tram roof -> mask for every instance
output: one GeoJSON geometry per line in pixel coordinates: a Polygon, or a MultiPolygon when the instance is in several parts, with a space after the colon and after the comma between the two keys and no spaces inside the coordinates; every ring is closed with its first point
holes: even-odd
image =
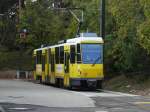
{"type": "Polygon", "coordinates": [[[99,43],[103,44],[104,42],[102,38],[103,37],[79,37],[75,38],[66,40],[66,43],[54,45],[40,48],[36,49],[35,50],[35,51],[44,50],[45,49],[58,47],[66,45],[75,45],[79,43],[99,43]]]}

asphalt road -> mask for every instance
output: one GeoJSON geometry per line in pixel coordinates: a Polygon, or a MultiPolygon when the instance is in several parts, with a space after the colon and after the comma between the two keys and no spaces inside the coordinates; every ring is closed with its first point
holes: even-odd
{"type": "Polygon", "coordinates": [[[0,80],[0,112],[150,112],[150,98],[134,95],[108,91],[73,91],[46,85],[38,84],[31,82],[24,81],[20,80],[0,80]]]}

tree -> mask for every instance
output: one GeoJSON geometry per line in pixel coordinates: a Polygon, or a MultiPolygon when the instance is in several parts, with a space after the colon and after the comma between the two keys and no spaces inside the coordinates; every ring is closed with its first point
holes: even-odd
{"type": "Polygon", "coordinates": [[[141,1],[141,5],[143,9],[143,16],[145,17],[143,22],[139,25],[138,32],[138,37],[139,43],[143,48],[147,50],[148,53],[150,53],[150,6],[149,8],[150,4],[150,1],[148,0],[141,0],[140,3],[141,1]]]}
{"type": "Polygon", "coordinates": [[[137,34],[139,23],[140,25],[142,21],[143,23],[144,17],[142,11],[141,3],[140,0],[132,1],[134,0],[112,0],[107,2],[107,23],[107,34],[106,41],[109,43],[106,43],[106,63],[109,63],[110,68],[112,68],[120,72],[131,71],[129,72],[135,71],[139,69],[139,64],[138,58],[142,55],[142,52],[138,43],[138,38],[137,34]],[[111,21],[110,19],[111,17],[111,21]],[[110,63],[111,61],[111,65],[110,63]]]}
{"type": "MultiPolygon", "coordinates": [[[[43,44],[54,43],[59,39],[64,39],[60,36],[63,34],[62,25],[63,25],[61,20],[60,22],[61,14],[59,17],[59,12],[53,12],[50,8],[49,10],[50,2],[47,0],[48,1],[43,1],[37,0],[39,1],[35,2],[34,3],[29,0],[26,3],[26,8],[22,10],[21,15],[20,22],[21,20],[20,26],[19,24],[19,29],[24,29],[25,27],[28,31],[28,34],[25,42],[30,45],[36,48],[43,44]]],[[[18,42],[22,42],[21,39],[18,38],[18,42]]]]}

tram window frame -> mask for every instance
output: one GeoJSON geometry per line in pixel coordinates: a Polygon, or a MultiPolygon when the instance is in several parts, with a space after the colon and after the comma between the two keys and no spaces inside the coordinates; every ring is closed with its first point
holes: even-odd
{"type": "Polygon", "coordinates": [[[55,60],[56,64],[59,64],[60,60],[60,57],[59,54],[60,56],[59,51],[60,51],[58,46],[57,48],[56,46],[55,51],[55,60]]]}
{"type": "Polygon", "coordinates": [[[64,64],[64,46],[60,46],[59,50],[59,54],[60,64],[64,64]]]}
{"type": "Polygon", "coordinates": [[[73,64],[76,62],[76,49],[75,45],[71,45],[70,48],[70,63],[73,64]]]}
{"type": "Polygon", "coordinates": [[[77,63],[81,63],[81,44],[77,44],[77,63]]]}

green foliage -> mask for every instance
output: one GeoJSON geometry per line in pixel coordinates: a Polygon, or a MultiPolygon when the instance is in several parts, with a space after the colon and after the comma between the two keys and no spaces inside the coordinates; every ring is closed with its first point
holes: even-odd
{"type": "Polygon", "coordinates": [[[150,1],[148,0],[141,0],[141,5],[143,8],[144,15],[145,17],[143,23],[139,25],[138,32],[138,37],[139,43],[142,47],[148,51],[149,54],[150,52],[150,6],[149,8],[150,4],[150,1]]]}
{"type": "MultiPolygon", "coordinates": [[[[150,59],[149,55],[150,51],[150,0],[106,0],[106,28],[105,49],[104,53],[105,59],[105,64],[106,71],[115,72],[126,72],[145,71],[149,69],[150,63],[150,59]]],[[[22,9],[20,17],[20,22],[17,28],[21,30],[26,29],[28,30],[27,39],[20,39],[19,35],[16,31],[15,27],[14,20],[0,19],[0,26],[5,32],[2,37],[3,37],[3,43],[10,48],[15,45],[22,44],[27,44],[27,51],[30,52],[35,48],[39,48],[41,44],[55,44],[57,41],[69,38],[75,37],[77,31],[78,23],[72,15],[68,11],[52,10],[51,8],[53,0],[37,0],[37,2],[31,2],[31,0],[26,0],[26,7],[22,9]]],[[[82,24],[81,31],[82,32],[86,31],[99,33],[99,21],[100,13],[99,15],[100,9],[99,11],[100,0],[64,0],[64,7],[77,7],[84,8],[84,23],[82,24]]],[[[80,19],[81,15],[80,11],[73,11],[80,19]]]]}
{"type": "Polygon", "coordinates": [[[20,52],[16,51],[10,51],[12,52],[8,51],[10,52],[6,51],[0,51],[0,58],[1,56],[0,61],[0,70],[5,69],[9,69],[7,70],[11,69],[15,69],[18,70],[16,69],[27,70],[32,70],[33,66],[32,65],[32,60],[31,62],[32,58],[31,55],[24,53],[20,54],[20,52]]]}
{"type": "MultiPolygon", "coordinates": [[[[44,0],[39,0],[36,2],[31,2],[31,0],[27,0],[26,3],[26,8],[22,10],[21,15],[19,29],[27,29],[29,32],[25,41],[21,39],[19,39],[18,37],[17,42],[21,43],[24,42],[28,44],[29,46],[33,46],[35,48],[39,47],[42,44],[52,43],[53,44],[60,40],[68,38],[72,38],[76,36],[77,31],[78,23],[75,19],[69,12],[69,11],[53,10],[50,8],[51,4],[52,1],[50,0],[42,1],[44,0]]],[[[68,7],[80,7],[85,9],[84,12],[84,22],[82,25],[81,31],[86,31],[86,30],[99,33],[98,12],[98,0],[93,0],[89,5],[89,0],[85,1],[79,1],[81,0],[73,1],[68,1],[66,0],[65,2],[65,6],[68,7]],[[76,5],[80,3],[78,2],[81,2],[80,5],[76,5]]],[[[72,12],[76,13],[79,18],[81,18],[81,12],[79,11],[74,11],[72,12]]]]}
{"type": "Polygon", "coordinates": [[[138,33],[139,37],[138,40],[139,38],[139,43],[142,47],[148,51],[149,54],[150,52],[150,20],[148,20],[144,22],[139,26],[138,33]]]}
{"type": "MultiPolygon", "coordinates": [[[[144,2],[149,2],[148,0],[143,1],[141,0],[135,0],[137,1],[129,0],[110,0],[112,1],[107,1],[107,23],[108,21],[106,28],[107,33],[106,42],[106,56],[105,54],[106,62],[107,66],[108,64],[109,69],[111,68],[119,72],[132,72],[141,70],[145,66],[143,65],[141,66],[139,58],[140,56],[141,58],[143,54],[147,54],[141,49],[141,45],[143,45],[143,47],[147,46],[148,48],[149,44],[147,42],[146,35],[148,39],[150,32],[148,32],[150,27],[149,26],[147,21],[145,24],[145,17],[143,13],[146,13],[146,17],[148,14],[147,10],[146,12],[145,12],[144,7],[149,8],[149,6],[141,5],[141,1],[146,4],[148,4],[144,2]],[[145,26],[142,25],[147,25],[145,26]]],[[[143,60],[143,63],[145,63],[145,60],[143,60]]]]}
{"type": "MultiPolygon", "coordinates": [[[[63,33],[61,29],[62,29],[63,25],[62,21],[60,21],[61,15],[60,16],[56,16],[54,15],[59,15],[59,12],[55,12],[55,13],[51,11],[48,7],[49,2],[39,1],[35,3],[33,3],[29,0],[28,0],[26,6],[26,7],[23,11],[22,9],[21,17],[20,29],[27,29],[29,33],[28,32],[27,38],[25,42],[29,45],[33,46],[34,47],[39,47],[41,44],[54,43],[58,40],[59,40],[63,33]]],[[[19,42],[23,42],[20,40],[19,38],[19,42]]]]}

